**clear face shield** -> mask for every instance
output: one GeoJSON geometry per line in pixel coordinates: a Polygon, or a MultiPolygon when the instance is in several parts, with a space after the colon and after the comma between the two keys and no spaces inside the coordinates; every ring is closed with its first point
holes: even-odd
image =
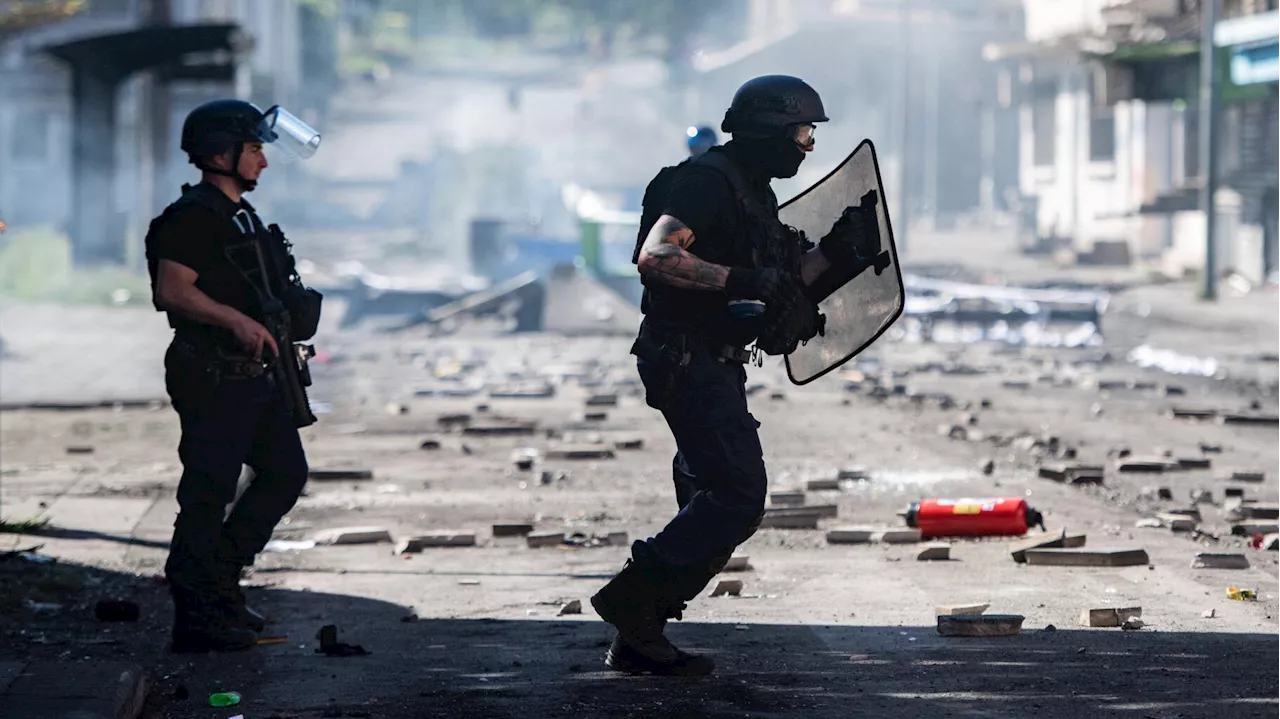
{"type": "Polygon", "coordinates": [[[280,153],[287,159],[296,160],[304,160],[314,155],[320,145],[321,135],[306,123],[288,111],[277,105],[266,111],[258,132],[264,143],[280,153]]]}

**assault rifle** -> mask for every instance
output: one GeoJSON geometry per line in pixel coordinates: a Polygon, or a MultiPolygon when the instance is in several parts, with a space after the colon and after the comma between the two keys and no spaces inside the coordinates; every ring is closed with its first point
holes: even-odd
{"type": "Polygon", "coordinates": [[[317,422],[310,407],[306,389],[312,383],[307,361],[315,355],[314,345],[295,342],[289,313],[284,304],[272,291],[269,279],[274,268],[265,261],[260,243],[255,242],[254,247],[264,280],[260,288],[260,308],[263,314],[265,326],[281,350],[281,356],[273,356],[269,348],[265,348],[264,356],[277,388],[282,394],[298,429],[317,422]]]}

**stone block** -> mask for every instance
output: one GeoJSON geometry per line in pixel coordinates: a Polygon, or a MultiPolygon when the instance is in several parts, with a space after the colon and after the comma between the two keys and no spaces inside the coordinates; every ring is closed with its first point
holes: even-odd
{"type": "Polygon", "coordinates": [[[1083,626],[1096,628],[1105,627],[1118,627],[1131,618],[1140,618],[1142,613],[1141,607],[1127,607],[1123,608],[1109,607],[1102,608],[1087,608],[1082,611],[1080,621],[1083,626]]]}
{"type": "Polygon", "coordinates": [[[438,531],[401,538],[397,543],[395,553],[399,554],[408,553],[418,553],[427,548],[444,547],[467,547],[477,545],[475,532],[462,530],[450,531],[438,531]]]}
{"type": "Polygon", "coordinates": [[[731,557],[724,567],[722,571],[729,572],[749,571],[752,568],[749,562],[749,556],[743,555],[739,555],[731,557]]]}
{"type": "Polygon", "coordinates": [[[1219,553],[1198,553],[1193,561],[1192,568],[1222,569],[1248,569],[1250,564],[1245,554],[1219,553]]]}
{"type": "Polygon", "coordinates": [[[723,580],[719,580],[716,586],[711,593],[710,597],[716,597],[728,595],[733,596],[739,596],[743,588],[743,581],[735,579],[727,579],[723,580]]]}
{"type": "Polygon", "coordinates": [[[565,535],[561,532],[559,533],[531,533],[526,536],[526,543],[528,547],[532,548],[551,547],[558,546],[564,543],[565,535]]]}
{"type": "Polygon", "coordinates": [[[373,471],[368,469],[356,468],[335,468],[329,469],[313,468],[308,471],[308,478],[312,480],[321,481],[352,480],[369,480],[373,478],[373,471]]]}
{"type": "Polygon", "coordinates": [[[935,607],[935,616],[971,616],[983,614],[990,605],[989,603],[980,603],[978,604],[950,605],[935,607]]]}
{"type": "Polygon", "coordinates": [[[792,507],[805,505],[805,495],[803,491],[797,490],[787,490],[785,491],[775,491],[770,494],[770,503],[775,506],[782,507],[792,507]]]}
{"type": "Polygon", "coordinates": [[[1086,550],[1080,549],[1036,548],[1027,550],[1025,554],[1027,563],[1036,566],[1086,566],[1119,567],[1144,565],[1149,563],[1149,558],[1145,550],[1137,549],[1086,550]]]}
{"type": "Polygon", "coordinates": [[[379,543],[392,541],[389,530],[379,527],[344,527],[318,531],[313,538],[317,545],[342,545],[379,543]]]}
{"type": "Polygon", "coordinates": [[[952,637],[985,637],[1014,636],[1020,633],[1024,617],[1020,615],[949,615],[937,616],[937,630],[940,635],[952,637]]]}
{"type": "Polygon", "coordinates": [[[943,543],[936,543],[926,545],[917,556],[917,560],[921,561],[946,560],[950,560],[950,545],[943,543]]]}
{"type": "Polygon", "coordinates": [[[1193,531],[1196,527],[1196,520],[1188,516],[1167,512],[1163,512],[1156,515],[1158,520],[1175,532],[1188,532],[1193,531]]]}
{"type": "Polygon", "coordinates": [[[526,522],[511,521],[509,522],[495,522],[492,526],[492,533],[494,537],[524,536],[532,532],[534,524],[526,522]]]}
{"type": "Polygon", "coordinates": [[[1028,536],[1023,539],[1012,542],[1008,545],[1012,556],[1016,563],[1026,563],[1025,552],[1030,549],[1045,548],[1059,548],[1064,546],[1066,531],[1062,529],[1057,531],[1028,536]]]}
{"type": "Polygon", "coordinates": [[[806,488],[809,491],[814,491],[837,490],[840,488],[839,483],[839,479],[816,479],[807,481],[806,488]]]}

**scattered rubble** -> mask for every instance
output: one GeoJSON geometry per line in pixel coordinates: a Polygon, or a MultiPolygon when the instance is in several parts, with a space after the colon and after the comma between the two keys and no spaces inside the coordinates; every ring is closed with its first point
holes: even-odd
{"type": "Polygon", "coordinates": [[[1192,568],[1225,569],[1248,569],[1250,564],[1245,554],[1230,554],[1198,553],[1193,561],[1192,568]]]}
{"type": "Polygon", "coordinates": [[[940,635],[951,637],[981,637],[1014,636],[1019,634],[1025,617],[1019,615],[943,615],[937,616],[937,630],[940,635]]]}
{"type": "Polygon", "coordinates": [[[1082,611],[1080,621],[1083,626],[1093,628],[1116,627],[1120,626],[1132,618],[1141,618],[1142,607],[1127,607],[1123,608],[1109,607],[1102,608],[1087,608],[1082,611]]]}
{"type": "Polygon", "coordinates": [[[1031,565],[1046,566],[1096,566],[1113,567],[1136,566],[1150,563],[1146,550],[1134,549],[1093,550],[1043,548],[1025,550],[1026,562],[1031,565]]]}
{"type": "Polygon", "coordinates": [[[710,596],[715,597],[723,596],[727,595],[732,596],[739,596],[743,588],[743,581],[734,579],[727,579],[725,580],[719,580],[716,586],[713,590],[710,596]]]}
{"type": "Polygon", "coordinates": [[[1009,547],[1011,555],[1016,563],[1026,563],[1026,551],[1031,549],[1050,548],[1063,548],[1067,530],[1062,529],[1055,532],[1047,532],[1027,537],[1010,543],[1009,547]]]}
{"type": "Polygon", "coordinates": [[[475,532],[461,530],[457,531],[439,531],[402,538],[396,543],[395,554],[414,553],[420,553],[424,548],[439,547],[463,547],[476,546],[477,542],[475,532]]]}
{"type": "Polygon", "coordinates": [[[950,545],[943,543],[936,543],[926,545],[917,556],[918,561],[946,560],[950,560],[950,545]]]}
{"type": "Polygon", "coordinates": [[[314,535],[314,540],[317,545],[342,545],[379,543],[392,541],[389,530],[379,527],[345,527],[322,530],[314,535]]]}
{"type": "Polygon", "coordinates": [[[1196,520],[1191,517],[1170,512],[1157,513],[1157,518],[1163,525],[1168,526],[1173,532],[1188,532],[1196,529],[1196,520]]]}

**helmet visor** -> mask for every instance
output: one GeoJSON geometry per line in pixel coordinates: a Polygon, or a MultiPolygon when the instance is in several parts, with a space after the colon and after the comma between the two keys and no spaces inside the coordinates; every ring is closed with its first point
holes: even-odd
{"type": "Polygon", "coordinates": [[[815,143],[816,125],[812,124],[800,124],[791,126],[789,129],[790,136],[800,147],[807,150],[813,147],[815,143]]]}
{"type": "Polygon", "coordinates": [[[278,106],[273,106],[265,114],[259,129],[259,134],[264,141],[293,159],[307,159],[314,155],[318,148],[321,140],[321,135],[306,123],[288,111],[278,106]]]}

